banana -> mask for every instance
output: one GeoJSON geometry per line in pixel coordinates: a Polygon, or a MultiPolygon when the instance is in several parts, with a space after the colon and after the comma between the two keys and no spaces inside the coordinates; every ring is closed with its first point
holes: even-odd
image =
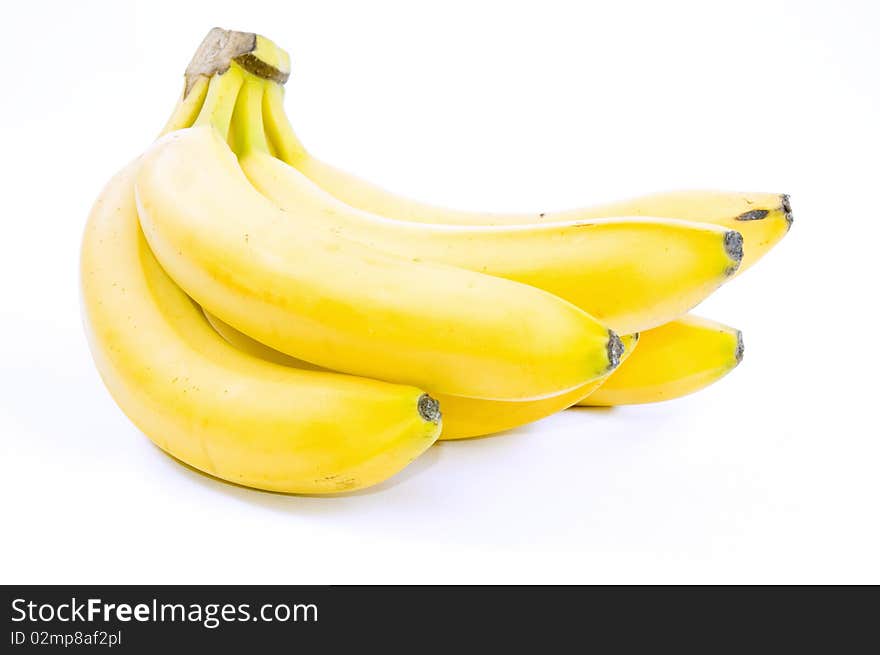
{"type": "Polygon", "coordinates": [[[642,333],[635,353],[623,364],[594,392],[578,404],[586,406],[600,406],[650,403],[681,397],[702,389],[723,377],[741,362],[743,354],[742,332],[720,323],[692,315],[688,315],[657,328],[642,333]]]}
{"type": "MultiPolygon", "coordinates": [[[[93,207],[84,232],[80,264],[81,293],[86,335],[101,378],[122,410],[159,448],[193,467],[230,482],[278,492],[325,494],[358,489],[383,481],[403,468],[436,440],[442,427],[438,403],[419,389],[340,374],[289,369],[240,352],[217,334],[190,298],[167,276],[149,249],[138,222],[135,201],[135,178],[141,161],[137,159],[116,175],[106,186],[93,207]]],[[[191,124],[201,110],[208,91],[208,78],[187,80],[187,90],[165,127],[169,131],[191,124]]]]}
{"type": "MultiPolygon", "coordinates": [[[[463,439],[502,432],[546,417],[571,406],[600,387],[607,378],[600,378],[568,392],[548,398],[531,401],[495,401],[432,393],[443,409],[443,426],[439,440],[463,439]]],[[[298,368],[315,369],[314,365],[294,358],[271,348],[249,337],[206,311],[205,317],[218,333],[232,345],[245,353],[285,366],[298,368]]],[[[621,336],[623,351],[620,358],[622,364],[637,345],[639,334],[621,336]]]]}
{"type": "Polygon", "coordinates": [[[145,243],[136,215],[133,186],[138,164],[132,164],[110,182],[94,206],[84,236],[81,260],[82,297],[90,346],[99,371],[112,396],[127,415],[161,449],[199,470],[238,484],[275,491],[299,493],[333,493],[367,487],[394,475],[433,443],[441,430],[437,403],[419,389],[337,374],[288,369],[241,353],[216,334],[196,306],[165,274],[145,243]]]}
{"type": "Polygon", "coordinates": [[[512,281],[447,266],[416,262],[302,226],[297,207],[284,212],[253,188],[226,142],[234,99],[245,74],[233,61],[225,72],[212,77],[205,106],[221,107],[201,114],[193,127],[166,135],[145,154],[136,179],[137,212],[148,243],[166,272],[198,303],[230,325],[280,351],[333,370],[435,389],[439,393],[499,400],[528,400],[560,394],[605,375],[619,360],[620,339],[584,311],[544,291],[512,281]]]}
{"type": "Polygon", "coordinates": [[[743,237],[743,257],[736,275],[747,269],[760,259],[787,234],[793,222],[793,215],[788,194],[711,191],[692,190],[650,194],[629,200],[595,206],[587,209],[563,212],[550,216],[550,220],[569,220],[577,217],[600,216],[608,217],[621,216],[644,216],[671,217],[714,224],[740,232],[743,237]]]}
{"type": "Polygon", "coordinates": [[[271,149],[281,159],[297,169],[315,184],[348,205],[371,213],[406,222],[457,225],[522,225],[562,223],[602,218],[625,217],[653,217],[705,222],[741,232],[744,242],[744,255],[736,274],[744,271],[766,254],[789,230],[793,220],[789,196],[783,194],[712,191],[684,191],[647,195],[625,201],[560,212],[520,213],[507,214],[464,211],[438,207],[396,195],[378,186],[322,162],[308,153],[296,136],[283,109],[283,87],[270,85],[264,103],[265,123],[271,149]]]}
{"type": "Polygon", "coordinates": [[[264,86],[278,87],[251,77],[245,84],[235,111],[236,149],[241,167],[255,188],[296,219],[300,227],[323,231],[390,253],[463,268],[532,285],[570,301],[618,333],[631,333],[658,326],[687,312],[714,291],[735,271],[742,256],[742,238],[738,232],[717,226],[671,219],[636,218],[571,221],[564,223],[502,226],[460,226],[404,222],[357,210],[325,192],[297,170],[272,155],[265,137],[261,111],[264,86]]]}

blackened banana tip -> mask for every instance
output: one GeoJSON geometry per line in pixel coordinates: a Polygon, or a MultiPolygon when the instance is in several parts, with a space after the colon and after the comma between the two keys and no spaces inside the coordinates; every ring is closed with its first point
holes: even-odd
{"type": "Polygon", "coordinates": [[[426,421],[437,424],[441,418],[441,413],[439,401],[424,393],[419,397],[417,405],[420,416],[426,421]]]}
{"type": "Polygon", "coordinates": [[[787,194],[783,194],[781,197],[781,207],[784,213],[784,216],[788,226],[788,229],[790,229],[794,219],[793,218],[792,209],[790,201],[790,196],[787,194]]]}
{"type": "Polygon", "coordinates": [[[614,370],[619,364],[624,351],[624,347],[623,343],[617,334],[612,330],[608,331],[609,336],[607,344],[608,370],[614,370]]]}
{"type": "Polygon", "coordinates": [[[737,329],[736,338],[735,358],[737,364],[741,363],[744,355],[744,348],[743,335],[741,331],[737,329]]]}
{"type": "Polygon", "coordinates": [[[739,267],[743,257],[743,238],[740,232],[733,230],[728,230],[724,236],[724,247],[725,251],[729,257],[734,262],[727,270],[727,274],[731,275],[735,273],[739,267]]]}

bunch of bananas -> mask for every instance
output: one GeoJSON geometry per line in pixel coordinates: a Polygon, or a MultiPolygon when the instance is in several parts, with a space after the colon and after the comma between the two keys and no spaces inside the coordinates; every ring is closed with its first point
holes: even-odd
{"type": "Polygon", "coordinates": [[[792,219],[787,195],[681,191],[555,214],[484,214],[442,209],[400,198],[314,159],[297,140],[283,110],[283,86],[289,74],[289,55],[268,40],[255,34],[213,29],[187,68],[185,90],[158,142],[111,179],[91,210],[82,245],[81,280],[86,327],[95,363],[117,404],[160,448],[193,467],[228,481],[263,489],[299,493],[334,493],[373,485],[395,474],[435,442],[500,432],[576,405],[615,405],[651,402],[687,395],[726,375],[742,359],[740,331],[686,313],[730,278],[758,260],[788,231],[792,219]]]}

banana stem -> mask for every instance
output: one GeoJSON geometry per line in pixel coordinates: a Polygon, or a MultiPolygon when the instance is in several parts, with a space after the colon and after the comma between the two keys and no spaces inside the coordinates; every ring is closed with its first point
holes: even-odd
{"type": "Polygon", "coordinates": [[[194,126],[210,126],[217,130],[225,141],[228,137],[237,96],[244,81],[244,72],[234,61],[223,74],[216,74],[211,78],[204,103],[200,112],[194,123],[194,126]]]}
{"type": "Polygon", "coordinates": [[[170,117],[160,133],[160,137],[168,133],[191,126],[202,109],[208,90],[209,80],[208,76],[200,76],[184,94],[179,101],[170,117]]]}
{"type": "Polygon", "coordinates": [[[274,84],[247,73],[236,103],[233,118],[233,129],[236,154],[243,156],[252,152],[258,152],[269,153],[269,146],[264,129],[262,113],[263,97],[267,86],[274,84]]]}
{"type": "Polygon", "coordinates": [[[283,87],[277,84],[267,84],[263,98],[263,116],[265,132],[278,157],[287,164],[293,165],[302,160],[306,153],[304,148],[296,136],[284,111],[283,104],[284,91],[283,87]]]}

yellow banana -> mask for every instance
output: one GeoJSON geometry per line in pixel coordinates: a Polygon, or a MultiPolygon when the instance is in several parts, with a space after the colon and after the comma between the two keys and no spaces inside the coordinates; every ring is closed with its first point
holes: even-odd
{"type": "MultiPolygon", "coordinates": [[[[217,335],[200,310],[164,272],[149,249],[138,222],[135,203],[135,180],[139,159],[118,173],[108,184],[93,207],[83,237],[80,266],[84,320],[90,347],[102,379],[121,408],[160,448],[193,467],[232,482],[268,490],[302,493],[334,493],[374,485],[399,471],[435,441],[442,427],[437,402],[419,389],[340,374],[289,369],[240,352],[217,335]]],[[[192,81],[167,125],[172,130],[192,123],[202,106],[208,86],[206,79],[192,81]]]]}
{"type": "Polygon", "coordinates": [[[688,315],[657,328],[641,333],[638,347],[633,355],[623,364],[594,392],[578,404],[588,406],[600,406],[650,403],[681,397],[699,390],[722,378],[739,364],[743,355],[743,344],[741,331],[704,318],[688,315]]]}
{"type": "MultiPolygon", "coordinates": [[[[389,218],[408,222],[456,225],[531,225],[619,217],[652,217],[677,219],[715,224],[741,233],[744,240],[744,254],[737,274],[748,268],[768,251],[787,233],[793,220],[789,198],[785,194],[711,191],[682,191],[647,195],[625,201],[566,211],[510,214],[463,211],[434,206],[396,195],[378,186],[322,162],[308,153],[296,136],[283,110],[283,89],[278,85],[269,85],[264,103],[264,118],[271,147],[280,159],[297,169],[318,186],[350,206],[389,218]]],[[[624,330],[609,322],[614,329],[624,330]]]]}
{"type": "MultiPolygon", "coordinates": [[[[544,418],[571,406],[598,388],[607,378],[600,378],[568,392],[544,399],[529,401],[495,401],[432,393],[443,409],[443,427],[440,436],[441,440],[461,439],[498,433],[544,418]]],[[[294,358],[271,348],[247,336],[208,312],[204,313],[216,331],[232,345],[246,353],[281,365],[299,368],[314,369],[314,365],[294,358]]],[[[631,354],[638,341],[638,334],[621,336],[623,351],[621,355],[621,364],[631,354]]]]}
{"type": "Polygon", "coordinates": [[[735,271],[742,256],[742,238],[738,232],[710,224],[656,218],[600,219],[562,223],[503,226],[460,226],[404,222],[357,210],[325,192],[298,171],[273,156],[265,139],[261,108],[264,86],[278,87],[252,77],[245,84],[235,111],[235,136],[240,165],[254,187],[297,220],[298,226],[357,241],[382,251],[499,276],[541,288],[575,304],[618,333],[631,333],[655,327],[687,312],[714,291],[735,271]]]}
{"type": "Polygon", "coordinates": [[[416,388],[343,375],[288,369],[241,353],[216,334],[196,306],[165,274],[148,248],[138,225],[134,200],[135,163],[111,180],[95,205],[85,232],[81,260],[82,293],[89,342],[96,364],[113,397],[130,419],[162,449],[193,467],[232,482],[268,490],[302,493],[331,493],[373,485],[393,475],[431,445],[441,430],[436,402],[416,388]]]}
{"type": "Polygon", "coordinates": [[[743,237],[743,258],[737,274],[748,268],[761,258],[787,234],[793,221],[790,199],[787,194],[708,191],[693,190],[650,194],[629,200],[595,206],[587,209],[562,212],[548,217],[552,220],[568,220],[589,215],[609,217],[620,216],[646,216],[669,217],[710,223],[740,232],[743,237]]]}
{"type": "Polygon", "coordinates": [[[304,228],[295,208],[283,212],[251,186],[226,142],[232,107],[228,100],[236,95],[245,73],[233,62],[225,72],[212,77],[206,102],[221,108],[202,113],[194,127],[167,135],[145,154],[136,181],[138,212],[148,243],[168,274],[203,307],[246,334],[284,353],[334,370],[436,389],[440,393],[500,400],[534,399],[566,392],[604,375],[619,361],[620,339],[588,314],[549,293],[520,283],[447,266],[415,262],[319,231],[304,228]]]}

